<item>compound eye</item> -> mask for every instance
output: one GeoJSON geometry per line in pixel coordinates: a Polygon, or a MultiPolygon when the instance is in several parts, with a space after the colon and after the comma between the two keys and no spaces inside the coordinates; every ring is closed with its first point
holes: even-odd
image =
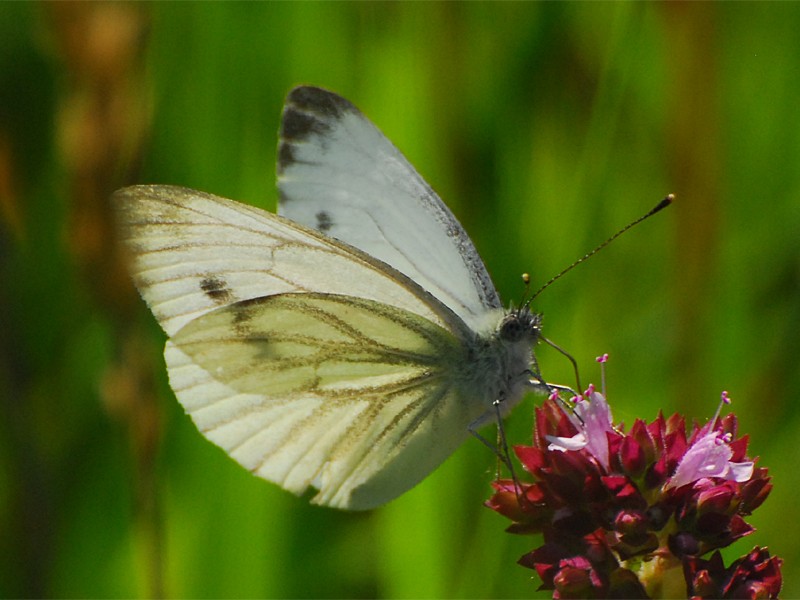
{"type": "Polygon", "coordinates": [[[505,340],[513,342],[521,340],[524,334],[526,328],[517,314],[510,314],[505,317],[500,327],[500,337],[505,340]]]}
{"type": "Polygon", "coordinates": [[[513,312],[506,315],[500,325],[498,330],[498,334],[501,339],[511,342],[518,342],[524,340],[535,342],[539,335],[540,325],[540,319],[538,314],[527,311],[521,312],[513,312]]]}

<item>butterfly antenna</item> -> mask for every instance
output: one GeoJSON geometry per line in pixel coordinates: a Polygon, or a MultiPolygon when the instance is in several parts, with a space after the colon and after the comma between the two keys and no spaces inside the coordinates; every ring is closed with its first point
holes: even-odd
{"type": "Polygon", "coordinates": [[[658,203],[655,207],[617,232],[609,238],[546,282],[534,294],[528,298],[526,304],[530,304],[539,295],[552,284],[574,268],[588,259],[604,248],[621,235],[636,225],[654,215],[671,204],[675,199],[674,194],[668,194],[665,198],[658,203]]]}
{"type": "Polygon", "coordinates": [[[524,289],[519,305],[521,308],[530,304],[528,298],[530,291],[530,287],[531,279],[529,273],[522,273],[521,278],[524,285],[524,289]]]}

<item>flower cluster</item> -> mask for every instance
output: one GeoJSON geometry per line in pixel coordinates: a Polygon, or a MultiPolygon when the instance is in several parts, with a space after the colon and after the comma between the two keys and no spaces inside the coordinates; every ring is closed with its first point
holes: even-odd
{"type": "Polygon", "coordinates": [[[509,533],[543,533],[544,544],[519,559],[522,565],[536,570],[543,583],[541,589],[553,590],[553,598],[776,598],[781,586],[780,559],[759,548],[725,568],[718,551],[707,560],[702,557],[754,531],[744,519],[764,501],[772,488],[766,469],[757,467],[746,455],[748,436],[738,437],[735,415],[716,416],[703,426],[693,425],[688,434],[684,418],[676,414],[666,419],[661,413],[651,424],[638,419],[627,433],[613,422],[606,399],[591,387],[570,409],[554,393],[535,414],[534,445],[514,447],[523,467],[536,478],[534,484],[502,479],[494,483],[495,493],[486,505],[513,520],[509,533]]]}

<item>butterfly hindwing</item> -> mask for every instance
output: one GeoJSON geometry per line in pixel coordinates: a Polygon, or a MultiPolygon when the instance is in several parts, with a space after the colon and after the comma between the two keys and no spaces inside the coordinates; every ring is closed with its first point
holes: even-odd
{"type": "Polygon", "coordinates": [[[269,397],[286,398],[301,392],[310,392],[319,396],[346,397],[372,391],[386,394],[417,383],[421,379],[442,377],[444,369],[460,362],[458,340],[449,332],[418,315],[377,302],[349,296],[305,293],[276,295],[239,302],[210,312],[192,321],[172,336],[172,342],[192,357],[193,361],[235,389],[246,392],[257,392],[269,397]]]}
{"type": "Polygon", "coordinates": [[[312,485],[320,490],[314,501],[347,509],[366,509],[385,502],[419,482],[465,439],[468,425],[486,409],[480,400],[464,393],[458,374],[463,348],[449,332],[415,314],[372,301],[322,294],[287,294],[241,302],[207,313],[182,328],[170,341],[165,352],[172,388],[201,431],[249,470],[298,494],[312,485]]]}

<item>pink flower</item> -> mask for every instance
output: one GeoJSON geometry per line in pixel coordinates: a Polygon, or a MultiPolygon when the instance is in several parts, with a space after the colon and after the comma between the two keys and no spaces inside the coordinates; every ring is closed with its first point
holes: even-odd
{"type": "Polygon", "coordinates": [[[572,437],[545,436],[550,443],[549,450],[579,450],[584,448],[604,466],[608,468],[608,442],[605,434],[614,432],[610,408],[603,396],[595,391],[591,385],[584,398],[575,403],[574,414],[566,414],[579,431],[572,437]]]}
{"type": "Polygon", "coordinates": [[[745,482],[752,477],[754,466],[754,461],[734,462],[730,460],[733,454],[729,444],[729,436],[710,429],[710,423],[703,429],[709,429],[706,433],[697,439],[682,458],[675,472],[665,485],[665,490],[693,483],[703,478],[717,478],[739,482],[745,482]]]}
{"type": "MultiPolygon", "coordinates": [[[[667,419],[660,415],[650,423],[637,419],[627,434],[622,424],[615,425],[606,399],[592,388],[569,410],[554,396],[535,412],[534,445],[513,448],[526,471],[533,477],[533,484],[504,480],[494,482],[495,493],[486,505],[512,520],[509,533],[543,533],[545,543],[520,559],[521,564],[538,571],[544,588],[553,590],[553,598],[649,598],[653,590],[677,588],[663,585],[666,580],[682,579],[684,589],[708,590],[751,589],[771,599],[781,587],[780,560],[763,553],[738,560],[727,571],[719,558],[706,565],[701,557],[753,532],[745,518],[765,500],[772,488],[766,469],[758,467],[746,456],[748,437],[737,437],[737,422],[733,413],[721,418],[717,414],[703,428],[695,424],[688,432],[684,418],[676,414],[667,419]]],[[[697,597],[735,597],[706,595],[697,591],[697,597]]]]}

